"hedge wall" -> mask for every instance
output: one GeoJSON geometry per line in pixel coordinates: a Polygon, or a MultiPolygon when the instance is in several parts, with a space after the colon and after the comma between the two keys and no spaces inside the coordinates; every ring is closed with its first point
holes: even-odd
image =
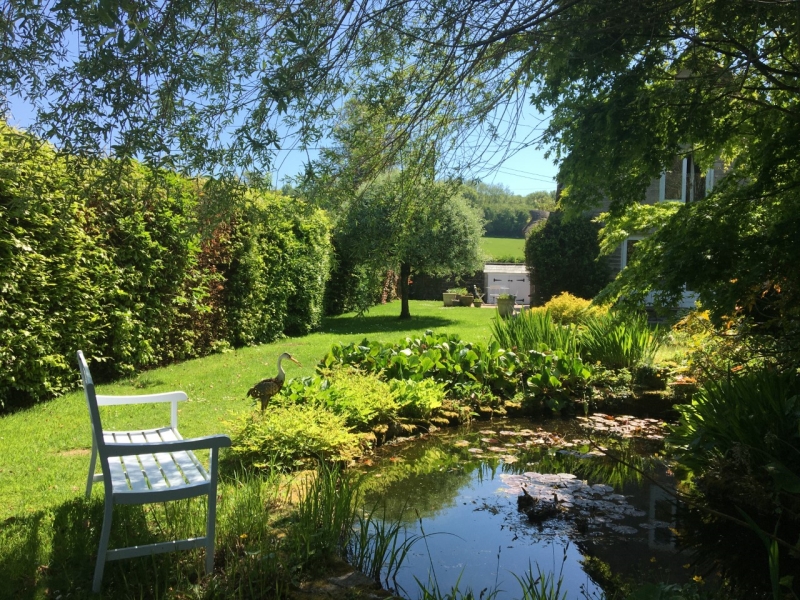
{"type": "Polygon", "coordinates": [[[525,249],[526,263],[531,273],[534,290],[533,305],[542,305],[555,296],[564,292],[568,292],[581,298],[593,298],[609,281],[609,271],[606,261],[599,259],[598,233],[600,225],[592,221],[590,217],[581,215],[566,220],[562,212],[552,212],[547,219],[534,227],[526,242],[525,249]]]}
{"type": "Polygon", "coordinates": [[[94,360],[93,372],[101,379],[209,353],[222,346],[262,343],[286,333],[307,333],[319,324],[330,259],[329,226],[323,213],[278,193],[227,189],[222,200],[219,186],[147,169],[136,163],[122,165],[109,161],[89,164],[57,153],[52,147],[0,123],[0,409],[8,409],[57,395],[79,384],[73,356],[81,348],[94,360]],[[205,202],[226,204],[228,216],[201,235],[199,217],[205,202]]]}

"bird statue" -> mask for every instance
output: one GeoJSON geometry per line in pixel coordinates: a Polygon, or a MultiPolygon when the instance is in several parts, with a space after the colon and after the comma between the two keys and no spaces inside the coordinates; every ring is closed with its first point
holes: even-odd
{"type": "Polygon", "coordinates": [[[303,366],[299,362],[288,353],[284,353],[279,356],[277,365],[278,367],[278,373],[276,377],[272,378],[266,378],[257,383],[247,392],[247,396],[255,399],[259,399],[261,404],[261,410],[264,411],[271,397],[277,394],[281,389],[285,380],[285,373],[282,367],[281,363],[284,358],[290,360],[299,366],[303,366]]]}

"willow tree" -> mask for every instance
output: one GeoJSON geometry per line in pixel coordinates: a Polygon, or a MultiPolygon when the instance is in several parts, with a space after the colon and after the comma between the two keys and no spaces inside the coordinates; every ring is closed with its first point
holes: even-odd
{"type": "Polygon", "coordinates": [[[437,115],[423,128],[429,135],[416,135],[405,125],[408,117],[401,109],[405,99],[408,70],[398,66],[393,72],[377,77],[366,73],[359,96],[346,103],[330,136],[330,145],[308,169],[301,188],[313,201],[327,208],[335,215],[334,245],[342,262],[369,282],[359,286],[361,297],[355,300],[362,311],[371,304],[376,281],[390,269],[398,273],[401,302],[400,318],[409,318],[409,282],[416,272],[439,276],[456,276],[477,270],[482,265],[479,241],[483,231],[481,216],[461,194],[463,185],[438,176],[438,158],[451,123],[446,115],[437,115]]]}
{"type": "Polygon", "coordinates": [[[369,266],[371,273],[385,273],[387,269],[398,269],[401,304],[400,318],[410,318],[408,284],[414,275],[420,273],[437,276],[456,276],[475,271],[482,267],[479,245],[482,228],[480,216],[450,185],[427,180],[412,182],[405,179],[403,173],[395,171],[384,175],[357,192],[343,207],[338,223],[336,235],[341,242],[338,250],[347,254],[354,262],[369,266]]]}

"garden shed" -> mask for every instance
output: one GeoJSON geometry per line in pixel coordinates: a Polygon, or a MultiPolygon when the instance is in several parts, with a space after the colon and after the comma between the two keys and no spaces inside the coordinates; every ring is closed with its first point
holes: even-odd
{"type": "Polygon", "coordinates": [[[497,296],[501,294],[515,294],[517,304],[530,304],[531,294],[531,283],[530,274],[525,264],[498,263],[487,263],[484,267],[484,289],[486,293],[486,301],[491,304],[496,304],[497,296]]]}

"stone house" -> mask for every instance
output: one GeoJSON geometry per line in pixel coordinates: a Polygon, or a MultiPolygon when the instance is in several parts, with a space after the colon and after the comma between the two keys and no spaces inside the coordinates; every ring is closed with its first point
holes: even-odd
{"type": "MultiPolygon", "coordinates": [[[[703,173],[690,156],[677,157],[670,169],[662,173],[661,177],[653,180],[646,190],[642,202],[646,204],[654,204],[664,201],[692,202],[703,197],[712,190],[716,182],[725,175],[724,165],[721,160],[715,161],[714,166],[703,173]]],[[[608,258],[612,278],[616,276],[627,264],[630,257],[635,250],[636,243],[647,235],[646,231],[629,236],[608,258]]],[[[602,205],[592,212],[593,217],[608,210],[609,202],[605,200],[602,205]]]]}

